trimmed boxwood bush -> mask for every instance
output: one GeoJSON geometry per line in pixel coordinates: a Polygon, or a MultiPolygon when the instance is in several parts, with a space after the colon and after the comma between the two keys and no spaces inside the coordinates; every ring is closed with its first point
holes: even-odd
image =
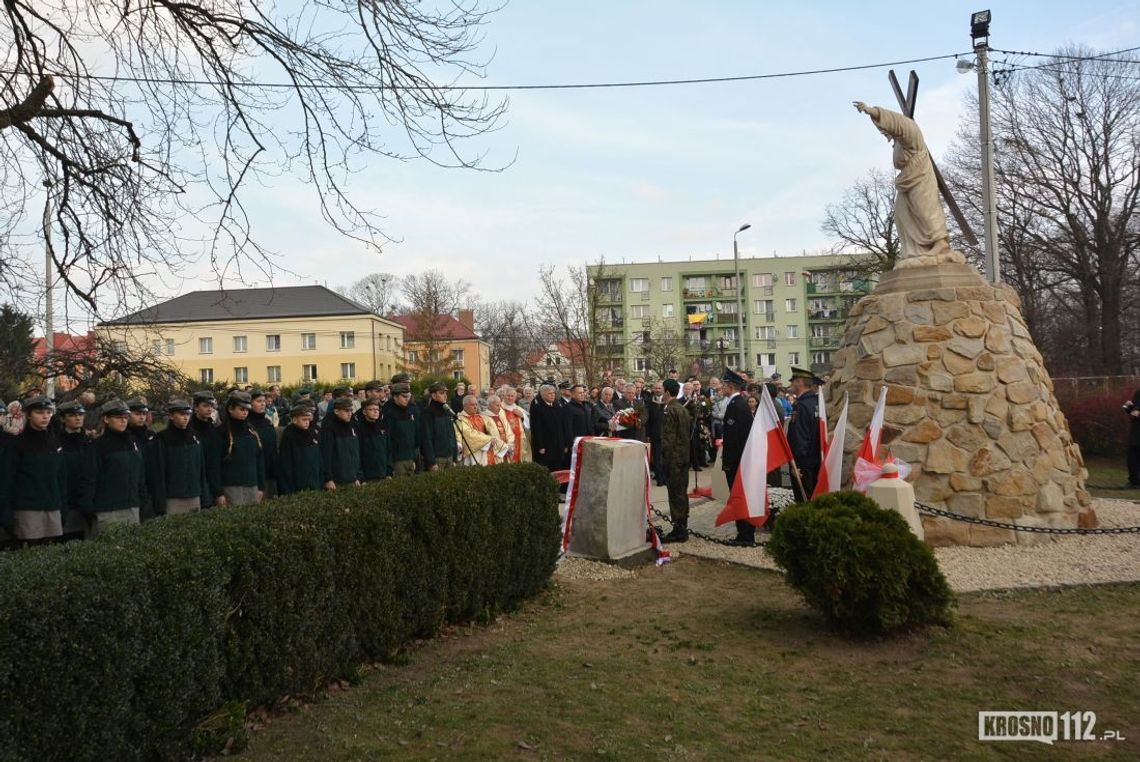
{"type": "Polygon", "coordinates": [[[449,471],[331,493],[303,493],[262,505],[179,516],[107,533],[96,541],[0,554],[0,759],[132,760],[177,757],[200,745],[210,725],[232,725],[233,708],[270,703],[286,695],[310,695],[329,680],[354,678],[361,663],[391,657],[408,639],[429,636],[445,623],[487,619],[543,589],[553,571],[560,545],[556,485],[544,468],[526,464],[449,471]]]}
{"type": "Polygon", "coordinates": [[[883,508],[857,492],[847,491],[820,496],[811,502],[785,509],[776,520],[767,550],[786,572],[786,581],[804,597],[809,605],[821,612],[833,629],[852,636],[884,635],[932,624],[950,625],[955,599],[929,547],[915,537],[900,514],[883,508]]]}

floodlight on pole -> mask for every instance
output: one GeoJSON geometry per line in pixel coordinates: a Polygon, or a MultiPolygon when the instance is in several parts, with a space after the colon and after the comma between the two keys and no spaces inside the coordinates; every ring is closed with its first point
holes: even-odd
{"type": "Polygon", "coordinates": [[[988,38],[989,34],[989,27],[991,20],[991,10],[986,10],[973,13],[971,16],[971,36],[977,45],[977,39],[988,38]]]}
{"type": "Polygon", "coordinates": [[[744,223],[735,231],[733,239],[734,263],[734,277],[736,282],[737,314],[738,370],[744,369],[744,337],[742,292],[743,288],[743,279],[740,272],[737,236],[751,227],[751,223],[744,223]]]}

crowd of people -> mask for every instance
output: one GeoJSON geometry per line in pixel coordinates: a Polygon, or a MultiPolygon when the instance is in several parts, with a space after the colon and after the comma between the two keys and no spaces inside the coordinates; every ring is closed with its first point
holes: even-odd
{"type": "MultiPolygon", "coordinates": [[[[145,397],[97,402],[90,390],[57,406],[37,388],[28,389],[22,399],[0,408],[0,525],[9,543],[19,545],[98,535],[110,523],[136,524],[161,516],[250,503],[306,490],[340,490],[368,482],[467,465],[535,461],[552,471],[569,468],[572,444],[578,436],[611,436],[649,443],[653,480],[668,487],[674,520],[673,542],[687,539],[688,472],[706,468],[716,460],[718,443],[724,441],[721,465],[732,479],[765,382],[768,386],[777,416],[792,420],[789,433],[808,495],[819,463],[814,376],[796,369],[790,389],[781,387],[779,376],[757,382],[728,370],[722,378],[680,380],[674,371],[658,382],[610,377],[594,389],[568,382],[482,391],[458,383],[453,393],[443,382],[430,385],[422,399],[414,400],[407,374],[398,374],[388,383],[373,381],[357,389],[342,385],[317,396],[303,388],[289,401],[278,387],[233,389],[220,400],[210,390],[173,398],[153,409],[145,397]]],[[[739,539],[748,541],[748,528],[741,528],[739,539]]]]}

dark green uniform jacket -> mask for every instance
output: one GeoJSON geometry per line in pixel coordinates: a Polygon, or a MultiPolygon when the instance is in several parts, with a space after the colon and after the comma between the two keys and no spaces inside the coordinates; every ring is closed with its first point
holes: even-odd
{"type": "Polygon", "coordinates": [[[421,450],[425,464],[429,467],[434,464],[437,458],[450,458],[454,459],[458,457],[458,448],[455,426],[453,422],[455,417],[449,406],[433,400],[423,410],[421,416],[421,450]]]}
{"type": "Polygon", "coordinates": [[[222,425],[215,428],[206,444],[207,479],[211,494],[211,502],[223,494],[223,486],[255,487],[260,490],[265,489],[265,473],[259,438],[246,421],[227,417],[222,425]]]}
{"type": "Polygon", "coordinates": [[[76,511],[86,515],[92,513],[92,503],[97,476],[97,456],[94,441],[81,429],[78,433],[62,432],[59,436],[67,466],[67,512],[76,511]]]}
{"type": "Polygon", "coordinates": [[[200,441],[204,444],[208,442],[210,435],[216,427],[214,421],[202,421],[196,414],[192,414],[190,421],[189,426],[198,436],[200,441]]]}
{"type": "Polygon", "coordinates": [[[198,498],[203,508],[213,502],[206,476],[205,447],[200,438],[189,426],[182,430],[172,424],[157,435],[160,469],[159,490],[154,497],[155,512],[159,515],[166,515],[166,499],[171,498],[198,498]]]}
{"type": "Polygon", "coordinates": [[[128,431],[118,432],[106,428],[103,435],[95,440],[97,467],[97,480],[93,503],[94,513],[100,513],[131,508],[139,508],[147,497],[144,473],[143,457],[136,440],[128,431]]]}
{"type": "Polygon", "coordinates": [[[323,488],[322,471],[322,460],[320,446],[320,436],[315,428],[304,430],[290,424],[281,434],[277,463],[278,494],[285,495],[305,490],[319,490],[323,488]]]}
{"type": "Polygon", "coordinates": [[[351,421],[347,422],[341,420],[334,415],[332,419],[322,424],[320,438],[324,480],[339,484],[350,483],[362,479],[360,444],[356,430],[351,421]]]}
{"type": "Polygon", "coordinates": [[[66,514],[66,463],[59,440],[51,430],[38,431],[27,425],[10,445],[10,478],[5,486],[10,489],[10,499],[0,519],[0,524],[9,529],[12,525],[12,513],[16,511],[60,511],[62,516],[66,514]]]}
{"type": "Polygon", "coordinates": [[[675,474],[678,470],[683,471],[687,480],[690,463],[690,436],[692,420],[688,410],[675,398],[665,406],[662,427],[662,458],[667,474],[675,474]]]}
{"type": "Polygon", "coordinates": [[[390,456],[390,461],[394,463],[402,461],[414,461],[420,446],[420,428],[416,411],[410,406],[402,407],[394,403],[385,405],[382,415],[383,424],[389,434],[390,456]]]}
{"type": "Polygon", "coordinates": [[[276,429],[265,413],[256,413],[251,411],[247,419],[251,427],[259,437],[262,447],[261,451],[265,462],[265,471],[266,479],[276,479],[278,450],[277,435],[276,429]]]}
{"type": "Polygon", "coordinates": [[[361,464],[364,481],[374,481],[383,479],[391,475],[390,453],[388,432],[384,427],[383,420],[369,421],[365,419],[355,423],[360,442],[361,464]]]}
{"type": "Polygon", "coordinates": [[[148,498],[142,508],[146,518],[152,517],[155,513],[152,502],[154,498],[160,491],[161,470],[159,460],[157,433],[145,426],[129,426],[128,431],[137,441],[143,456],[144,468],[144,476],[147,486],[148,498]]]}

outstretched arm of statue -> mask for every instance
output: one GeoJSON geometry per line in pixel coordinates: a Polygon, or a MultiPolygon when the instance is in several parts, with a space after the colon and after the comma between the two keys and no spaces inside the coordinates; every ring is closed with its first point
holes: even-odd
{"type": "Polygon", "coordinates": [[[869,115],[873,121],[878,122],[880,110],[878,107],[868,106],[863,101],[854,101],[853,104],[859,112],[869,115]]]}

